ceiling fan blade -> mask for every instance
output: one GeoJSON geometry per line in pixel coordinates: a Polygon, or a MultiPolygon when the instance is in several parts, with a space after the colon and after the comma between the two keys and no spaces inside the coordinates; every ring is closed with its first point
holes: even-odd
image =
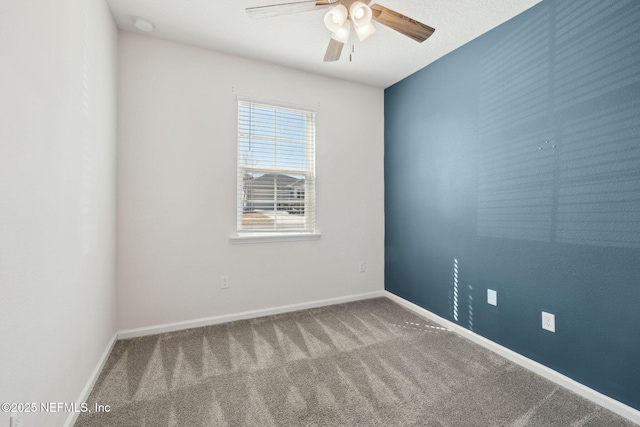
{"type": "Polygon", "coordinates": [[[339,60],[344,44],[344,43],[334,40],[336,39],[331,38],[324,57],[323,62],[334,62],[339,60]]]}
{"type": "Polygon", "coordinates": [[[246,13],[252,18],[258,19],[290,14],[294,13],[311,11],[324,8],[329,6],[337,0],[301,0],[299,1],[269,5],[265,6],[249,7],[245,9],[246,13]]]}
{"type": "Polygon", "coordinates": [[[372,18],[376,21],[393,29],[421,43],[422,42],[432,35],[435,29],[419,22],[399,13],[378,4],[375,4],[370,7],[372,11],[372,18]]]}

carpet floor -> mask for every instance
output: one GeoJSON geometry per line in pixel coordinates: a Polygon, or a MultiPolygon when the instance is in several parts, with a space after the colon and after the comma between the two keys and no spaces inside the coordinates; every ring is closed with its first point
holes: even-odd
{"type": "Polygon", "coordinates": [[[633,426],[631,422],[413,313],[385,298],[367,300],[126,340],[117,341],[87,402],[91,410],[97,404],[110,406],[110,412],[81,413],[75,427],[274,426],[436,426],[440,427],[501,426],[525,427],[580,426],[598,427],[633,426]]]}

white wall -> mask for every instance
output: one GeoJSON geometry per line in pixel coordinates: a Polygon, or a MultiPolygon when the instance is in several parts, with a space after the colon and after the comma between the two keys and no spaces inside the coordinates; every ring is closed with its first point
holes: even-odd
{"type": "Polygon", "coordinates": [[[133,34],[121,32],[119,40],[118,233],[117,266],[119,329],[131,329],[383,290],[384,211],[383,178],[383,90],[314,75],[133,34]],[[317,241],[232,245],[227,238],[235,234],[237,95],[246,96],[317,108],[317,226],[323,236],[317,241]],[[230,289],[220,290],[221,275],[230,275],[230,289]],[[358,262],[367,262],[367,273],[358,273],[358,262]]]}
{"type": "MultiPolygon", "coordinates": [[[[0,402],[75,402],[115,332],[115,168],[116,109],[115,93],[117,33],[106,4],[101,0],[0,0],[0,402]]],[[[60,426],[67,417],[66,413],[48,414],[23,414],[25,426],[60,426]]],[[[0,426],[9,426],[9,414],[0,412],[0,426]]]]}

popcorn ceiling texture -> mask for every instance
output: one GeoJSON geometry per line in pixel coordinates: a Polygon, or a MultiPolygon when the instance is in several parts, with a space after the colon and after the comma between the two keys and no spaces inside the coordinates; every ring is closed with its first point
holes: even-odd
{"type": "Polygon", "coordinates": [[[228,1],[192,0],[185,2],[166,0],[107,0],[119,28],[125,31],[137,32],[132,17],[141,17],[154,23],[155,29],[149,36],[175,41],[216,51],[259,60],[300,70],[385,88],[391,85],[536,4],[540,0],[458,0],[454,2],[447,0],[382,0],[375,2],[435,28],[436,32],[426,42],[418,43],[378,23],[373,23],[377,31],[362,44],[353,34],[355,49],[352,63],[345,45],[340,62],[324,63],[323,59],[330,37],[323,20],[326,9],[263,19],[250,19],[244,11],[246,7],[283,3],[277,0],[240,0],[228,1]]]}

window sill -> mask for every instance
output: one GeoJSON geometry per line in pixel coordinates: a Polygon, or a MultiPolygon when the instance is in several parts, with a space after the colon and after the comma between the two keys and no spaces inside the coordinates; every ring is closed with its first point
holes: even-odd
{"type": "Polygon", "coordinates": [[[294,241],[304,241],[319,240],[321,236],[321,232],[314,232],[312,233],[254,233],[240,234],[229,238],[230,244],[268,243],[294,241]]]}

